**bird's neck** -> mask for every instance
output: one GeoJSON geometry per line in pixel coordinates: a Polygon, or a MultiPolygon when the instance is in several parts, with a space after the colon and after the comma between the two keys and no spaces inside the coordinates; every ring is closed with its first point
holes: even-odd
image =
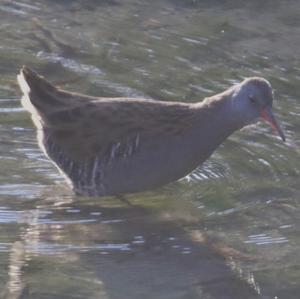
{"type": "Polygon", "coordinates": [[[231,98],[231,91],[229,90],[217,95],[210,98],[207,98],[202,102],[198,104],[199,114],[199,129],[208,139],[213,147],[216,147],[224,141],[228,137],[233,133],[243,127],[244,125],[239,119],[232,107],[231,98]]]}

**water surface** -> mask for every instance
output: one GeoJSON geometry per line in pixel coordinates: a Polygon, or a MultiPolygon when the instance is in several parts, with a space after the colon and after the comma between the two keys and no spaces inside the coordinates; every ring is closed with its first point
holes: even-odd
{"type": "Polygon", "coordinates": [[[139,1],[135,0],[71,1],[4,1],[0,2],[0,159],[0,295],[4,298],[39,298],[168,299],[299,298],[300,287],[299,222],[299,177],[300,55],[300,4],[295,1],[251,1],[246,4],[239,1],[207,1],[173,0],[139,1]],[[275,109],[287,135],[287,142],[283,143],[266,124],[257,124],[232,135],[205,164],[185,179],[156,190],[128,196],[131,206],[114,198],[76,198],[67,187],[54,166],[43,155],[36,144],[36,133],[29,116],[19,105],[20,92],[16,83],[16,75],[23,64],[27,64],[63,88],[92,95],[113,96],[141,96],[163,100],[194,102],[216,93],[249,76],[263,76],[271,82],[275,90],[275,109]]]}

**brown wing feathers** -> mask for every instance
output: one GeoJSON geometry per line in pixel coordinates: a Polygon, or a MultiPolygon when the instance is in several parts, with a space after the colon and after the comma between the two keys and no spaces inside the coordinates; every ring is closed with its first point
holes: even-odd
{"type": "Polygon", "coordinates": [[[195,110],[192,106],[187,104],[138,99],[114,98],[97,98],[64,91],[56,88],[46,80],[25,66],[18,77],[19,82],[24,95],[22,102],[24,107],[30,111],[37,127],[43,129],[51,137],[52,141],[71,157],[80,160],[84,158],[102,157],[119,143],[119,151],[122,151],[122,146],[126,148],[125,144],[137,138],[142,139],[150,139],[154,136],[179,134],[193,124],[195,120],[195,110]]]}

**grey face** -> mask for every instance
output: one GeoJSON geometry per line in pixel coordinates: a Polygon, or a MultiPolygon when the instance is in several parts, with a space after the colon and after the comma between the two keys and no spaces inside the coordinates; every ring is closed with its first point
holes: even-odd
{"type": "Polygon", "coordinates": [[[285,140],[285,136],[276,119],[272,111],[273,97],[273,92],[270,83],[266,80],[262,78],[253,77],[245,80],[241,83],[233,88],[232,101],[232,107],[234,111],[234,115],[242,125],[250,124],[256,121],[260,118],[262,118],[271,125],[274,130],[276,130],[282,139],[285,140]]]}
{"type": "Polygon", "coordinates": [[[241,83],[234,87],[234,91],[232,97],[232,104],[235,111],[235,115],[246,125],[255,121],[260,117],[261,110],[269,106],[271,109],[273,100],[273,95],[271,86],[269,82],[261,78],[250,78],[245,80],[241,83]]]}

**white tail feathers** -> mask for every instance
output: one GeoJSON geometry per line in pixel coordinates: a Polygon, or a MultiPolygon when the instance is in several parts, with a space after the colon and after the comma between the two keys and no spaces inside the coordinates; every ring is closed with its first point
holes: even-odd
{"type": "Polygon", "coordinates": [[[23,71],[23,69],[21,69],[20,73],[17,77],[17,80],[23,95],[21,99],[21,103],[24,108],[25,109],[32,114],[31,115],[31,116],[34,123],[37,128],[39,129],[42,127],[41,124],[41,119],[34,106],[31,102],[30,97],[30,89],[29,85],[26,80],[23,71]]]}

